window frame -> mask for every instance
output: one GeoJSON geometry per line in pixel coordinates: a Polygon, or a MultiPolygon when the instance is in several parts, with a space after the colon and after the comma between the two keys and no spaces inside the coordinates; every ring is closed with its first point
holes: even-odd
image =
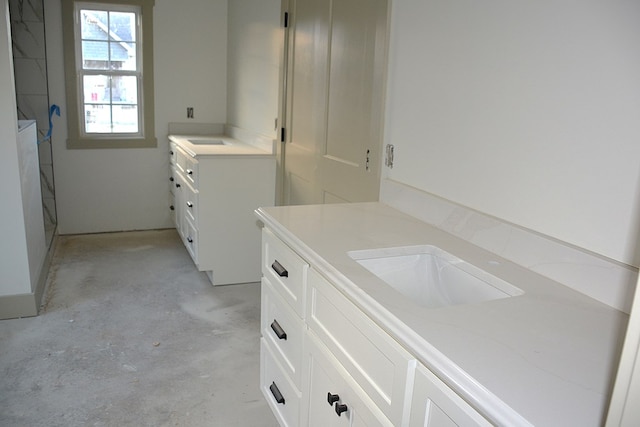
{"type": "Polygon", "coordinates": [[[153,12],[154,0],[62,0],[63,42],[64,51],[68,130],[67,148],[74,149],[99,148],[150,148],[158,146],[155,135],[153,68],[153,12]],[[142,68],[136,71],[141,74],[138,80],[138,107],[139,133],[85,133],[84,96],[81,82],[86,70],[81,70],[82,58],[80,24],[77,20],[81,5],[89,9],[130,12],[134,8],[139,8],[139,21],[136,26],[138,32],[136,40],[137,46],[137,54],[143,57],[135,59],[142,68]]]}

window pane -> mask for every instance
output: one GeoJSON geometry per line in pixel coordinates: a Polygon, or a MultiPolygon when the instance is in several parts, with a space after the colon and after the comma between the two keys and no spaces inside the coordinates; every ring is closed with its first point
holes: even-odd
{"type": "Polygon", "coordinates": [[[137,104],[138,95],[137,92],[137,78],[134,76],[114,76],[111,81],[112,93],[112,103],[117,104],[137,104]]]}
{"type": "Polygon", "coordinates": [[[111,48],[110,52],[111,56],[111,60],[110,69],[115,70],[123,70],[134,71],[137,69],[136,56],[136,43],[115,42],[111,44],[111,48]]]}
{"type": "Polygon", "coordinates": [[[82,39],[99,40],[108,40],[108,35],[107,25],[108,21],[108,13],[105,11],[85,10],[81,10],[81,35],[82,39]]]}
{"type": "Polygon", "coordinates": [[[109,43],[106,41],[103,42],[99,41],[82,41],[82,49],[83,69],[93,69],[106,70],[109,66],[109,43]]]}
{"type": "Polygon", "coordinates": [[[94,76],[83,76],[84,96],[84,103],[111,103],[109,76],[103,75],[96,75],[94,76]]]}
{"type": "Polygon", "coordinates": [[[138,108],[134,105],[115,105],[112,107],[113,123],[113,132],[118,133],[138,133],[138,108]]]}
{"type": "Polygon", "coordinates": [[[127,42],[135,42],[136,38],[135,37],[136,33],[135,28],[135,13],[115,12],[110,12],[109,30],[116,35],[118,39],[127,42]]]}
{"type": "Polygon", "coordinates": [[[85,105],[85,128],[87,133],[111,133],[111,111],[109,105],[85,105]]]}

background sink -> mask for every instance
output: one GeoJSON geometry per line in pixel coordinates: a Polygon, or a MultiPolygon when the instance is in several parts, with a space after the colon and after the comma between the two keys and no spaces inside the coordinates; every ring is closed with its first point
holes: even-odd
{"type": "Polygon", "coordinates": [[[419,305],[429,308],[435,308],[463,304],[475,303],[499,299],[523,294],[522,290],[434,246],[425,245],[418,246],[352,251],[347,254],[365,268],[402,294],[410,298],[419,305]]]}
{"type": "Polygon", "coordinates": [[[200,145],[228,145],[224,141],[220,139],[205,138],[197,139],[199,138],[195,138],[193,139],[188,139],[189,142],[193,144],[200,145]]]}

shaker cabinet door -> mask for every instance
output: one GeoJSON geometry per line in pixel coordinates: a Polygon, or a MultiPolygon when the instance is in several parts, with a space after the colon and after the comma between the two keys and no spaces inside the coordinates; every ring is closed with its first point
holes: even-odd
{"type": "Polygon", "coordinates": [[[410,418],[410,427],[464,427],[491,426],[491,424],[424,366],[418,366],[416,372],[410,418]]]}
{"type": "Polygon", "coordinates": [[[392,424],[367,396],[365,392],[356,384],[349,374],[329,352],[312,332],[307,332],[305,344],[306,366],[308,370],[308,387],[304,388],[309,392],[303,399],[307,399],[307,422],[302,424],[312,427],[391,427],[392,424]]]}

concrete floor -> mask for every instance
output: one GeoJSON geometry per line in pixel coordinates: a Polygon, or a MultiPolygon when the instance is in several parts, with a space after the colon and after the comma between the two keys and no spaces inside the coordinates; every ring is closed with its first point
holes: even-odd
{"type": "Polygon", "coordinates": [[[259,346],[260,292],[258,283],[213,288],[204,274],[197,271],[174,230],[138,232],[59,237],[41,313],[38,317],[0,321],[0,427],[71,426],[278,426],[259,390],[259,346]]]}

